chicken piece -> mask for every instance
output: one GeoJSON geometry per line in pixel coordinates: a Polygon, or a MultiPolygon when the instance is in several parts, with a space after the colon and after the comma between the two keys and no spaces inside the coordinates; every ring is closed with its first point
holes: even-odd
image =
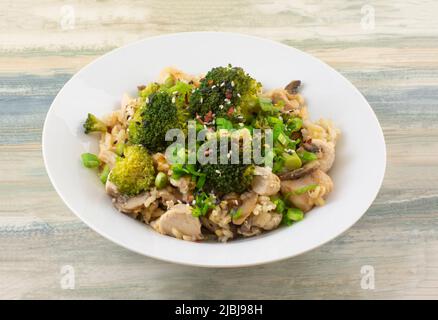
{"type": "Polygon", "coordinates": [[[193,190],[195,186],[195,184],[189,176],[184,176],[177,179],[170,178],[169,180],[171,185],[177,188],[183,195],[186,194],[187,194],[193,190]]]}
{"type": "Polygon", "coordinates": [[[232,218],[232,222],[237,225],[241,225],[253,211],[256,206],[257,202],[258,196],[255,192],[247,192],[241,195],[242,205],[237,209],[241,211],[240,215],[236,218],[232,218]]]}
{"type": "Polygon", "coordinates": [[[272,90],[269,94],[274,103],[279,103],[277,102],[283,101],[284,103],[283,111],[297,110],[300,109],[300,105],[299,101],[295,99],[295,95],[290,93],[284,89],[274,89],[276,90],[272,90]]]}
{"type": "Polygon", "coordinates": [[[261,212],[260,214],[252,216],[251,219],[251,225],[254,226],[261,228],[265,230],[271,230],[276,228],[281,223],[282,219],[282,215],[274,211],[270,212],[261,212]]]}
{"type": "Polygon", "coordinates": [[[326,173],[319,169],[316,169],[309,174],[301,178],[293,180],[286,180],[281,182],[281,193],[286,196],[291,203],[298,208],[306,212],[313,208],[314,205],[324,205],[324,200],[333,188],[333,183],[330,177],[326,173]],[[295,191],[304,187],[317,184],[317,186],[314,190],[308,191],[302,194],[296,194],[295,191]]]}
{"type": "Polygon", "coordinates": [[[156,153],[152,155],[152,156],[154,163],[155,166],[157,171],[166,173],[167,175],[170,168],[170,166],[164,154],[160,153],[156,153]]]}
{"type": "Polygon", "coordinates": [[[260,167],[256,166],[254,171],[254,175],[251,186],[253,191],[260,195],[265,196],[270,196],[276,194],[280,189],[280,180],[278,176],[272,172],[271,168],[264,167],[260,167]]]}
{"type": "Polygon", "coordinates": [[[312,139],[310,143],[305,143],[304,148],[308,151],[316,153],[317,157],[318,157],[319,169],[326,172],[331,168],[335,160],[335,147],[334,143],[318,139],[312,139]]]}
{"type": "Polygon", "coordinates": [[[201,225],[199,218],[192,216],[192,209],[190,206],[183,204],[177,204],[167,211],[156,220],[151,222],[151,226],[157,231],[162,234],[169,235],[181,239],[193,241],[202,240],[201,225]]]}

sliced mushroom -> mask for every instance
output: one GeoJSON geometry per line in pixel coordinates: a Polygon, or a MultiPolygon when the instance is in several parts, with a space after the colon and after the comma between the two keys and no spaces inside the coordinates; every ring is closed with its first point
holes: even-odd
{"type": "Polygon", "coordinates": [[[272,169],[265,167],[260,167],[256,166],[254,171],[254,175],[251,186],[253,191],[260,195],[267,196],[273,195],[277,193],[280,189],[280,178],[276,174],[272,173],[272,169]]]}
{"type": "Polygon", "coordinates": [[[156,220],[151,223],[151,225],[154,229],[160,233],[172,236],[178,238],[186,240],[191,240],[193,241],[202,239],[201,224],[198,218],[192,215],[192,209],[190,206],[183,204],[179,204],[174,206],[163,214],[156,220]]]}
{"type": "Polygon", "coordinates": [[[241,225],[246,219],[253,211],[256,206],[257,202],[258,196],[255,192],[247,192],[241,195],[242,204],[239,208],[238,210],[240,210],[240,215],[236,218],[232,218],[232,222],[237,225],[241,225]]]}
{"type": "Polygon", "coordinates": [[[319,162],[317,161],[312,161],[300,168],[292,171],[283,173],[279,175],[280,180],[287,180],[298,179],[310,173],[315,170],[319,167],[319,162]]]}
{"type": "Polygon", "coordinates": [[[319,169],[316,169],[309,174],[298,179],[282,181],[281,184],[281,193],[289,198],[287,199],[295,206],[305,212],[309,211],[315,205],[320,205],[333,188],[333,183],[330,177],[326,173],[319,169]],[[316,190],[308,191],[302,194],[296,194],[295,191],[310,185],[317,185],[316,190]]]}
{"type": "Polygon", "coordinates": [[[118,190],[116,185],[110,181],[109,176],[111,175],[109,175],[106,182],[105,187],[105,189],[106,193],[112,197],[118,197],[120,194],[118,190]]]}
{"type": "Polygon", "coordinates": [[[301,81],[299,80],[292,80],[287,86],[286,84],[285,90],[291,94],[297,94],[298,92],[298,88],[300,87],[301,83],[301,81]]]}
{"type": "Polygon", "coordinates": [[[147,200],[149,196],[149,192],[145,192],[140,194],[136,196],[130,197],[122,195],[118,196],[118,197],[113,199],[114,205],[119,211],[126,213],[131,213],[134,211],[142,208],[147,200]]]}

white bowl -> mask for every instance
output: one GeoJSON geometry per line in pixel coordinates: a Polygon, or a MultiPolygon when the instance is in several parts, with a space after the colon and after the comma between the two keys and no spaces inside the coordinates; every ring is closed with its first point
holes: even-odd
{"type": "Polygon", "coordinates": [[[146,39],[115,50],[101,57],[82,69],[69,80],[55,98],[46,117],[43,133],[43,155],[48,174],[56,190],[68,207],[86,224],[105,237],[126,248],[144,255],[167,261],[197,266],[220,267],[248,266],[275,261],[295,256],[324,244],[348,229],[365,213],[375,198],[383,180],[386,160],[386,152],[383,134],[375,114],[365,99],[353,85],[335,70],[310,55],[288,46],[260,38],[230,33],[201,32],[173,34],[146,39]],[[136,95],[136,86],[156,80],[161,68],[171,65],[193,74],[204,73],[214,66],[229,64],[242,67],[267,88],[284,87],[291,79],[299,79],[303,82],[302,93],[307,101],[311,119],[330,118],[343,132],[337,147],[335,164],[330,172],[335,186],[334,192],[329,195],[326,205],[314,209],[300,222],[290,227],[283,227],[256,237],[225,243],[193,243],[158,234],[147,226],[118,212],[113,206],[95,172],[81,166],[80,155],[85,152],[96,152],[98,144],[95,137],[84,135],[82,125],[88,112],[101,116],[119,107],[122,94],[126,92],[136,95]]]}

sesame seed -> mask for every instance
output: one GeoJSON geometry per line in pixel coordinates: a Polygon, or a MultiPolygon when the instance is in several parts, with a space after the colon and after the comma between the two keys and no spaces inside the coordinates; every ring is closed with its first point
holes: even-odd
{"type": "Polygon", "coordinates": [[[148,103],[149,103],[149,97],[146,97],[145,102],[148,103]]]}
{"type": "Polygon", "coordinates": [[[241,96],[240,93],[237,93],[237,95],[240,99],[241,96]]]}
{"type": "Polygon", "coordinates": [[[234,85],[234,81],[231,81],[231,86],[234,87],[235,83],[234,85]]]}
{"type": "Polygon", "coordinates": [[[195,205],[196,204],[196,200],[193,200],[192,203],[192,205],[195,205]]]}
{"type": "Polygon", "coordinates": [[[214,85],[211,87],[212,89],[216,88],[216,85],[214,85]]]}
{"type": "Polygon", "coordinates": [[[242,127],[244,126],[244,123],[239,123],[239,126],[242,127]]]}
{"type": "Polygon", "coordinates": [[[221,171],[219,170],[215,170],[216,173],[220,175],[221,173],[221,171]]]}
{"type": "Polygon", "coordinates": [[[222,82],[220,86],[223,87],[225,84],[225,82],[222,82]]]}
{"type": "Polygon", "coordinates": [[[174,96],[172,99],[172,103],[175,103],[176,100],[174,96]]]}
{"type": "Polygon", "coordinates": [[[200,98],[200,102],[202,105],[203,101],[203,97],[200,98]]]}
{"type": "Polygon", "coordinates": [[[171,94],[175,94],[174,95],[178,93],[178,91],[175,91],[171,94]]]}
{"type": "Polygon", "coordinates": [[[219,108],[222,109],[225,107],[223,105],[219,105],[219,108]]]}

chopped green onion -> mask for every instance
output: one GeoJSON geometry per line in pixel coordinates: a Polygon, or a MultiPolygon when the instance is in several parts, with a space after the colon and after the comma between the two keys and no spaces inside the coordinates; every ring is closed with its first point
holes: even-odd
{"type": "Polygon", "coordinates": [[[216,118],[216,124],[217,130],[224,129],[228,130],[232,130],[233,129],[233,125],[232,122],[224,118],[216,118]]]}
{"type": "Polygon", "coordinates": [[[274,159],[274,163],[272,171],[274,172],[272,173],[278,173],[282,171],[284,167],[284,159],[282,158],[276,158],[278,159],[274,159]]]}
{"type": "Polygon", "coordinates": [[[100,165],[100,161],[96,155],[91,153],[83,153],[81,156],[82,162],[85,167],[90,168],[96,168],[100,165]]]}
{"type": "Polygon", "coordinates": [[[262,110],[262,111],[266,112],[270,112],[274,110],[274,105],[273,107],[272,100],[269,98],[263,97],[259,97],[259,104],[262,110]]]}
{"type": "Polygon", "coordinates": [[[306,151],[301,151],[299,152],[298,153],[299,158],[300,157],[303,163],[305,163],[316,160],[318,159],[315,153],[310,152],[306,151]]]}
{"type": "Polygon", "coordinates": [[[299,168],[302,166],[302,162],[300,158],[295,151],[292,154],[284,153],[282,157],[283,157],[284,161],[284,167],[285,167],[290,170],[294,170],[299,168]]]}
{"type": "Polygon", "coordinates": [[[124,153],[125,144],[121,142],[119,142],[116,146],[116,154],[120,156],[122,156],[124,153]]]}
{"type": "Polygon", "coordinates": [[[290,140],[291,139],[288,139],[286,135],[282,132],[278,135],[277,141],[278,140],[282,145],[286,146],[290,140]]]}
{"type": "Polygon", "coordinates": [[[242,209],[240,208],[236,209],[232,209],[230,212],[230,214],[233,219],[237,219],[241,217],[242,213],[242,209]]]}
{"type": "Polygon", "coordinates": [[[277,198],[273,200],[273,202],[276,206],[276,210],[277,212],[282,214],[286,209],[286,205],[284,201],[280,198],[277,198]]]}
{"type": "Polygon", "coordinates": [[[211,195],[209,195],[204,192],[201,192],[203,193],[197,195],[195,198],[195,203],[192,211],[192,215],[195,217],[203,216],[206,215],[209,210],[215,207],[214,200],[211,195]]]}
{"type": "Polygon", "coordinates": [[[301,220],[304,218],[304,214],[303,211],[297,208],[289,208],[286,215],[288,219],[296,222],[301,220]]]}
{"type": "Polygon", "coordinates": [[[170,77],[167,77],[164,83],[164,86],[167,88],[169,88],[175,85],[175,80],[173,76],[168,76],[170,77]]]}
{"type": "Polygon", "coordinates": [[[279,135],[283,132],[284,126],[284,124],[282,123],[275,123],[273,129],[273,140],[276,141],[278,140],[279,135]]]}
{"type": "Polygon", "coordinates": [[[110,171],[110,167],[106,164],[103,168],[101,173],[100,175],[100,179],[103,184],[106,184],[110,171]]]}
{"type": "Polygon", "coordinates": [[[302,119],[298,117],[294,117],[294,118],[289,119],[287,123],[288,124],[288,128],[291,132],[295,132],[300,130],[302,127],[303,123],[302,119]]]}
{"type": "Polygon", "coordinates": [[[168,183],[168,178],[166,174],[162,172],[159,172],[156,177],[155,180],[155,186],[159,189],[161,189],[165,187],[168,183]]]}
{"type": "Polygon", "coordinates": [[[270,116],[267,118],[269,125],[273,126],[278,125],[284,126],[283,125],[283,121],[280,119],[276,117],[270,116]]]}
{"type": "Polygon", "coordinates": [[[293,194],[297,195],[301,195],[309,191],[312,191],[316,189],[319,185],[317,184],[311,184],[300,188],[293,191],[293,194]]]}
{"type": "Polygon", "coordinates": [[[203,188],[204,185],[206,181],[206,175],[201,175],[198,180],[196,184],[196,187],[198,190],[203,188]]]}
{"type": "Polygon", "coordinates": [[[172,178],[176,180],[180,179],[183,175],[187,174],[187,171],[184,169],[182,164],[175,164],[171,166],[172,174],[172,178]]]}

